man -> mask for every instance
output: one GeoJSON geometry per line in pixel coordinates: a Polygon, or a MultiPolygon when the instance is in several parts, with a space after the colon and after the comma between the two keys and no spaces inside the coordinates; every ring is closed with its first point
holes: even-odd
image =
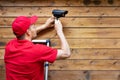
{"type": "Polygon", "coordinates": [[[47,61],[51,63],[52,63],[57,59],[61,59],[70,57],[70,49],[68,44],[63,33],[63,28],[61,22],[58,20],[54,19],[54,17],[49,18],[42,26],[36,28],[34,25],[37,20],[38,17],[37,16],[33,16],[29,18],[25,16],[19,16],[13,21],[12,26],[13,33],[16,35],[16,38],[12,40],[6,45],[5,52],[4,61],[5,59],[6,75],[6,80],[43,80],[44,78],[44,62],[47,61]],[[55,21],[54,27],[61,42],[61,49],[54,49],[41,44],[34,44],[30,41],[37,36],[37,32],[39,32],[52,26],[54,22],[55,21]]]}

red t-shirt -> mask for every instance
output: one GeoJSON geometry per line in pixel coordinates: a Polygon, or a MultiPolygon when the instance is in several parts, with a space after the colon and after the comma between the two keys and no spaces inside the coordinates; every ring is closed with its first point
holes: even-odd
{"type": "Polygon", "coordinates": [[[47,61],[51,63],[52,63],[56,60],[57,50],[58,49],[54,49],[46,46],[47,45],[38,44],[34,44],[30,41],[26,40],[20,40],[15,39],[11,40],[6,46],[5,51],[4,61],[5,59],[6,75],[6,80],[44,80],[44,62],[47,61]]]}

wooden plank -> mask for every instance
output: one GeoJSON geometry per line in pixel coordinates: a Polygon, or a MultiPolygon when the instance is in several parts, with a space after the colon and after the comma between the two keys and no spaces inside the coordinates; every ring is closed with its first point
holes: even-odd
{"type": "MultiPolygon", "coordinates": [[[[111,48],[109,49],[114,48],[118,48],[116,49],[120,48],[120,39],[67,39],[69,44],[71,48],[111,48]]],[[[52,47],[56,48],[60,48],[60,40],[58,39],[51,39],[50,38],[52,47]]],[[[1,39],[0,42],[0,48],[4,48],[6,44],[10,39],[1,39]]],[[[38,38],[36,39],[40,39],[42,38],[38,38]]]]}
{"type": "MultiPolygon", "coordinates": [[[[119,80],[120,71],[86,71],[88,70],[80,71],[59,71],[49,70],[49,74],[48,78],[49,76],[49,80],[119,80]]],[[[3,70],[1,71],[0,72],[1,76],[0,74],[0,80],[5,80],[5,71],[3,70]]]]}
{"type": "Polygon", "coordinates": [[[4,49],[0,49],[0,59],[4,59],[4,55],[5,51],[4,49]]]}
{"type": "Polygon", "coordinates": [[[120,71],[91,71],[90,77],[91,75],[90,80],[120,80],[120,71]]]}
{"type": "MultiPolygon", "coordinates": [[[[119,68],[120,64],[120,60],[59,60],[55,61],[55,63],[51,64],[50,63],[49,70],[62,70],[60,71],[64,70],[62,71],[67,70],[120,70],[120,66],[119,68]]],[[[5,68],[4,63],[4,61],[2,60],[0,60],[0,66],[4,69],[5,68]]]]}
{"type": "MultiPolygon", "coordinates": [[[[108,59],[106,60],[110,59],[114,60],[112,59],[120,59],[120,49],[83,49],[77,48],[75,49],[71,49],[71,53],[72,53],[70,58],[67,58],[71,60],[72,59],[92,59],[90,60],[99,59],[105,59],[103,60],[108,59]]],[[[4,48],[2,49],[0,49],[0,59],[4,59],[4,55],[5,51],[4,48]]]]}
{"type": "Polygon", "coordinates": [[[0,58],[0,80],[5,80],[5,69],[4,60],[3,59],[1,60],[0,58]]]}
{"type": "MultiPolygon", "coordinates": [[[[3,6],[85,6],[83,3],[83,0],[39,0],[41,1],[37,0],[8,0],[10,1],[6,0],[0,0],[0,5],[3,6]]],[[[120,5],[120,1],[118,0],[114,0],[114,3],[112,4],[110,4],[106,1],[108,0],[101,0],[101,4],[97,5],[94,4],[93,1],[93,0],[92,1],[89,5],[86,6],[118,6],[120,5]]]]}
{"type": "Polygon", "coordinates": [[[71,57],[68,59],[92,59],[90,60],[95,59],[120,59],[120,49],[85,49],[87,48],[83,49],[75,48],[77,49],[71,49],[71,57]]]}
{"type": "MultiPolygon", "coordinates": [[[[120,39],[67,39],[69,44],[71,48],[120,48],[120,39]]],[[[60,41],[57,39],[51,39],[52,43],[51,43],[53,47],[59,48],[60,47],[59,44],[60,46],[60,41]]]]}
{"type": "Polygon", "coordinates": [[[8,42],[9,41],[12,39],[4,39],[4,41],[1,37],[0,39],[0,49],[6,48],[5,47],[8,42]]]}
{"type": "Polygon", "coordinates": [[[3,59],[0,59],[0,69],[5,70],[5,66],[4,61],[3,59]]]}
{"type": "MultiPolygon", "coordinates": [[[[49,77],[48,78],[49,78],[49,80],[87,80],[87,78],[86,78],[87,74],[86,73],[84,73],[85,71],[54,71],[54,70],[51,70],[49,71],[49,77]]],[[[86,72],[87,72],[87,71],[86,72]]]]}
{"type": "MultiPolygon", "coordinates": [[[[120,38],[120,34],[119,36],[120,32],[120,28],[66,28],[66,27],[62,30],[64,30],[64,35],[65,33],[66,38],[70,38],[74,39],[79,38],[98,38],[96,39],[100,38],[98,39],[103,38],[115,38],[113,39],[117,38],[120,38]]],[[[52,27],[51,29],[47,29],[43,31],[42,31],[39,33],[38,34],[39,37],[42,38],[58,38],[57,34],[56,36],[56,32],[52,27]]],[[[15,37],[10,26],[9,28],[0,27],[0,37],[3,38],[15,38],[15,37]]]]}
{"type": "Polygon", "coordinates": [[[10,28],[0,28],[0,38],[15,38],[15,34],[14,36],[11,26],[10,28]]]}
{"type": "Polygon", "coordinates": [[[56,62],[50,65],[49,70],[120,70],[120,66],[119,68],[120,64],[120,60],[57,60],[56,62]]]}
{"type": "MultiPolygon", "coordinates": [[[[62,18],[61,21],[64,27],[120,27],[119,24],[120,26],[120,21],[119,23],[120,19],[120,18],[62,18]]],[[[0,23],[1,21],[0,26],[0,27],[4,27],[9,26],[10,27],[12,23],[15,18],[0,18],[0,23]]],[[[37,22],[36,21],[36,26],[46,23],[44,22],[49,18],[41,18],[43,17],[39,18],[37,22]]]]}
{"type": "Polygon", "coordinates": [[[58,71],[50,70],[49,73],[49,80],[119,80],[120,78],[119,79],[120,71],[58,71]]]}
{"type": "Polygon", "coordinates": [[[5,80],[5,69],[3,69],[0,65],[0,80],[5,80]]]}
{"type": "Polygon", "coordinates": [[[52,14],[52,10],[54,9],[58,9],[67,10],[70,12],[65,16],[70,17],[120,17],[120,7],[0,7],[0,16],[3,17],[14,17],[22,15],[28,15],[26,16],[36,15],[40,17],[50,17],[52,14]]]}

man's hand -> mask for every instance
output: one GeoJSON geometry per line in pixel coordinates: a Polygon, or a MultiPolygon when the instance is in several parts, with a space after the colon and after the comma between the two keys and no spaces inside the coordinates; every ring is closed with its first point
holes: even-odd
{"type": "Polygon", "coordinates": [[[54,25],[55,17],[50,17],[45,23],[45,28],[53,27],[54,25]]]}
{"type": "Polygon", "coordinates": [[[58,34],[62,32],[63,31],[63,27],[60,20],[56,20],[55,18],[55,26],[54,26],[56,31],[57,31],[58,34]]]}
{"type": "Polygon", "coordinates": [[[50,27],[53,27],[54,26],[54,22],[55,18],[53,17],[51,17],[45,22],[46,23],[36,28],[37,33],[41,31],[50,27]]]}

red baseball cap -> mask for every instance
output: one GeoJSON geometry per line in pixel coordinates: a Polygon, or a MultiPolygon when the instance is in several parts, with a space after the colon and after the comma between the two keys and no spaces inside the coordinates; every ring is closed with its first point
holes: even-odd
{"type": "Polygon", "coordinates": [[[30,26],[31,25],[35,23],[37,21],[38,17],[36,16],[29,17],[25,16],[21,16],[17,17],[13,22],[12,24],[12,28],[13,32],[17,35],[15,36],[20,36],[24,34],[30,26]]]}

